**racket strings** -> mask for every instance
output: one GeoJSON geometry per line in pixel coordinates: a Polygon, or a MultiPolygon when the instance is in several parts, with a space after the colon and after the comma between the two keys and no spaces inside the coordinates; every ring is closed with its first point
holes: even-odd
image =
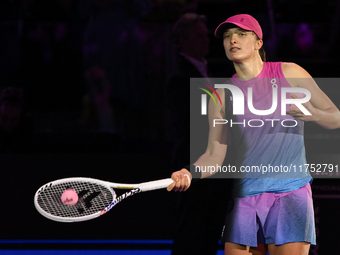
{"type": "Polygon", "coordinates": [[[47,187],[38,193],[37,202],[41,209],[47,213],[59,217],[69,217],[74,218],[81,217],[97,213],[112,203],[116,196],[113,190],[105,186],[96,183],[88,182],[73,181],[71,182],[66,182],[53,185],[47,187]],[[77,192],[78,196],[78,202],[74,205],[64,205],[61,200],[62,193],[68,188],[72,188],[77,192]]]}

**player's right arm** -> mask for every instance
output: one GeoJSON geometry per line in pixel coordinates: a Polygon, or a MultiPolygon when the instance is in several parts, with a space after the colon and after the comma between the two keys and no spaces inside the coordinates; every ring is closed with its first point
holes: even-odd
{"type": "MultiPolygon", "coordinates": [[[[217,92],[220,95],[222,103],[222,107],[220,104],[215,105],[212,99],[210,99],[208,109],[209,131],[208,143],[207,148],[204,154],[200,156],[194,164],[196,166],[198,166],[202,169],[206,169],[210,166],[214,166],[218,165],[221,166],[225,158],[227,150],[227,142],[228,130],[227,125],[220,124],[214,125],[214,119],[225,119],[225,96],[224,89],[218,89],[217,92]]],[[[172,173],[171,178],[175,181],[166,189],[169,191],[184,191],[188,189],[191,183],[192,177],[191,173],[187,169],[183,168],[180,170],[172,173]]],[[[205,178],[211,176],[216,172],[211,173],[207,172],[201,172],[201,178],[205,178]]],[[[219,100],[216,98],[217,102],[219,100]]]]}

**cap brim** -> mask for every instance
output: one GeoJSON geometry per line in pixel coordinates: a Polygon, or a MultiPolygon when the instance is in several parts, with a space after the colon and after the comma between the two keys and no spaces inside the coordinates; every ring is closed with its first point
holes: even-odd
{"type": "Polygon", "coordinates": [[[246,26],[243,24],[227,22],[223,22],[217,27],[214,34],[215,34],[215,37],[221,38],[223,37],[223,33],[228,29],[234,27],[238,27],[243,29],[246,30],[252,31],[252,29],[250,27],[246,26]]]}

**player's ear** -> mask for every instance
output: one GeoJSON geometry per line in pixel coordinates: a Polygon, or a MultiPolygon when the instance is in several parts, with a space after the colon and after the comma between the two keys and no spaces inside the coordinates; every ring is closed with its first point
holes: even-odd
{"type": "Polygon", "coordinates": [[[263,45],[263,41],[261,40],[256,40],[255,46],[255,50],[259,50],[263,45]]]}

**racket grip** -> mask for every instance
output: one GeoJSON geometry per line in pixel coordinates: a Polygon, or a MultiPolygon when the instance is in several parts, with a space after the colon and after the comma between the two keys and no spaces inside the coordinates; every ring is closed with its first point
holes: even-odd
{"type": "Polygon", "coordinates": [[[153,181],[142,183],[139,186],[142,192],[154,190],[165,188],[170,185],[173,181],[171,178],[166,178],[168,179],[156,180],[158,181],[153,181]]]}

